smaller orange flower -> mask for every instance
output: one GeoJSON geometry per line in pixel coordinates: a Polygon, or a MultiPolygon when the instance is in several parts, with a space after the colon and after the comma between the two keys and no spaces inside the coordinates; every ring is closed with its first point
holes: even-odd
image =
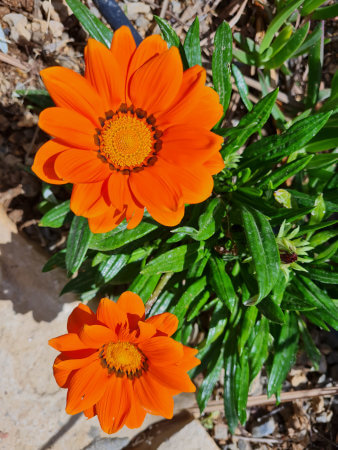
{"type": "Polygon", "coordinates": [[[144,305],[139,296],[131,292],[124,292],[116,303],[106,298],[102,298],[95,315],[88,306],[81,304],[75,308],[69,317],[67,326],[68,334],[49,340],[49,344],[61,353],[54,361],[54,375],[59,387],[68,388],[66,412],[70,414],[76,414],[83,411],[88,418],[97,415],[102,429],[109,434],[116,432],[124,425],[130,428],[138,428],[143,423],[146,413],[172,418],[174,405],[173,396],[181,392],[195,392],[195,387],[186,372],[201,363],[195,356],[198,351],[185,346],[170,337],[176,330],[178,325],[177,317],[167,312],[145,319],[144,305]]]}

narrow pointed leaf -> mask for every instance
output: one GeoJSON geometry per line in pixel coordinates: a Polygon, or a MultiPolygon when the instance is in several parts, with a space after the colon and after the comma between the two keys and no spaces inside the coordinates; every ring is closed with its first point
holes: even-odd
{"type": "Polygon", "coordinates": [[[66,267],[69,274],[76,272],[81,265],[86,255],[86,254],[92,234],[89,228],[87,219],[83,217],[78,216],[74,216],[69,233],[67,241],[66,260],[66,267]]]}
{"type": "Polygon", "coordinates": [[[187,60],[190,68],[196,65],[202,65],[201,50],[200,46],[199,29],[199,21],[197,16],[189,29],[186,36],[184,43],[184,49],[187,60]]]}

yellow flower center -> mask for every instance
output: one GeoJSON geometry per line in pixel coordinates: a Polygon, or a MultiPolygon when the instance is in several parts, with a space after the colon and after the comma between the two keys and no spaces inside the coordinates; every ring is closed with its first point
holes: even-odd
{"type": "Polygon", "coordinates": [[[119,377],[126,376],[131,379],[141,376],[143,371],[147,371],[148,367],[145,356],[135,345],[128,342],[111,342],[104,345],[101,350],[99,356],[101,359],[101,365],[108,370],[109,375],[114,374],[119,377]]]}
{"type": "Polygon", "coordinates": [[[102,161],[108,162],[111,170],[117,170],[127,175],[132,171],[137,172],[144,169],[147,165],[152,165],[157,161],[156,153],[162,148],[162,141],[158,138],[162,136],[162,131],[155,126],[156,120],[153,115],[148,116],[146,111],[139,108],[135,109],[133,105],[129,107],[125,104],[121,104],[120,108],[116,112],[108,111],[105,119],[100,118],[102,128],[97,130],[98,134],[94,136],[95,142],[99,147],[99,151],[98,155],[102,161]]]}

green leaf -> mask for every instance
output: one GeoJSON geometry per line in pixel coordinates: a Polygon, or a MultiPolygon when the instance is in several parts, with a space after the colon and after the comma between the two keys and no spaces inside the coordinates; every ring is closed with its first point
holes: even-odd
{"type": "Polygon", "coordinates": [[[224,359],[224,367],[225,371],[224,382],[224,408],[225,414],[229,428],[231,433],[234,434],[236,428],[238,423],[237,407],[236,388],[236,378],[235,378],[238,359],[236,352],[235,338],[231,338],[230,341],[225,344],[224,359]]]}
{"type": "Polygon", "coordinates": [[[284,62],[291,58],[296,51],[302,44],[304,41],[309,29],[310,24],[309,22],[295,32],[288,41],[283,47],[275,56],[265,63],[265,67],[269,69],[276,68],[280,67],[284,62]]]}
{"type": "Polygon", "coordinates": [[[260,312],[265,316],[271,321],[280,324],[284,324],[285,322],[285,318],[282,310],[279,306],[273,299],[273,298],[269,296],[269,297],[263,299],[257,306],[260,312]]]}
{"type": "Polygon", "coordinates": [[[98,289],[95,282],[95,278],[96,274],[91,268],[90,269],[79,273],[76,278],[71,279],[64,287],[61,292],[60,296],[66,293],[70,292],[74,292],[80,294],[87,292],[93,291],[97,291],[98,289]]]}
{"type": "Polygon", "coordinates": [[[127,224],[124,222],[117,227],[113,230],[107,233],[98,234],[94,234],[90,243],[90,248],[96,250],[107,251],[114,250],[128,244],[140,239],[158,228],[157,224],[143,220],[136,228],[128,230],[127,228],[127,224]]]}
{"type": "Polygon", "coordinates": [[[297,315],[290,313],[286,315],[286,322],[280,329],[279,335],[275,342],[275,352],[269,377],[267,389],[267,394],[269,398],[274,394],[278,397],[283,383],[289,371],[294,363],[298,347],[299,331],[297,321],[297,315]]]}
{"type": "Polygon", "coordinates": [[[224,113],[225,114],[229,105],[231,94],[231,67],[230,67],[232,59],[232,33],[229,25],[225,21],[217,28],[214,41],[215,49],[212,58],[212,64],[213,84],[220,98],[220,103],[222,104],[224,113]]]}
{"type": "Polygon", "coordinates": [[[322,329],[326,331],[330,331],[330,330],[322,318],[321,313],[317,311],[307,311],[303,313],[305,317],[317,326],[322,329]]]}
{"type": "Polygon", "coordinates": [[[155,15],[154,16],[154,17],[158,25],[159,26],[164,39],[167,43],[169,48],[173,46],[177,47],[179,50],[184,68],[185,70],[189,67],[188,63],[183,46],[182,45],[178,36],[171,26],[163,19],[155,15]]]}
{"type": "Polygon", "coordinates": [[[313,31],[308,34],[304,42],[303,43],[297,50],[293,55],[294,58],[299,56],[307,52],[308,52],[309,49],[315,45],[317,41],[321,38],[322,30],[321,24],[319,23],[314,29],[313,31]]]}
{"type": "Polygon", "coordinates": [[[326,1],[327,0],[305,0],[303,6],[301,10],[301,16],[305,16],[310,14],[314,11],[326,1]]]}
{"type": "Polygon", "coordinates": [[[248,348],[250,348],[249,358],[250,374],[250,384],[258,374],[261,369],[264,362],[268,356],[269,330],[269,321],[263,316],[260,321],[256,323],[255,328],[255,336],[252,345],[248,348]]]}
{"type": "Polygon", "coordinates": [[[213,236],[215,232],[219,230],[222,218],[223,218],[226,212],[225,205],[223,201],[219,198],[212,198],[206,205],[205,211],[201,215],[198,222],[199,226],[198,234],[197,232],[195,239],[200,240],[206,240],[213,236]]]}
{"type": "Polygon", "coordinates": [[[255,301],[258,302],[268,295],[275,284],[278,278],[280,262],[279,254],[274,234],[267,219],[263,214],[256,210],[250,211],[246,208],[242,206],[241,210],[244,229],[250,253],[253,259],[259,291],[255,301]]]}
{"type": "MultiPolygon", "coordinates": [[[[293,199],[297,201],[297,203],[303,206],[308,207],[314,208],[317,197],[318,196],[310,195],[291,189],[287,189],[291,194],[293,199]]],[[[328,200],[324,197],[326,212],[329,213],[333,213],[338,212],[338,204],[328,200]]],[[[303,230],[306,229],[304,226],[303,230]]],[[[309,226],[313,226],[312,224],[309,226]]],[[[326,193],[325,196],[327,195],[326,193]]],[[[307,229],[309,228],[308,226],[307,229]]]]}
{"type": "Polygon", "coordinates": [[[23,90],[16,90],[15,93],[22,97],[30,103],[35,105],[42,109],[43,109],[54,106],[54,103],[49,94],[46,90],[42,89],[25,89],[23,90]]]}
{"type": "Polygon", "coordinates": [[[331,113],[322,113],[311,116],[297,122],[284,132],[283,134],[266,137],[248,146],[244,153],[244,157],[240,166],[240,171],[245,167],[250,167],[259,165],[268,161],[278,161],[284,157],[300,149],[315,136],[318,132],[325,124],[329,118],[331,113]]]}
{"type": "Polygon", "coordinates": [[[228,320],[227,315],[227,310],[223,302],[219,300],[215,307],[215,308],[211,317],[206,343],[207,346],[213,343],[224,331],[228,320]]]}
{"type": "Polygon", "coordinates": [[[226,271],[224,261],[216,256],[211,256],[208,261],[209,269],[209,281],[212,288],[216,294],[219,299],[223,301],[231,313],[235,309],[237,301],[237,297],[233,286],[230,278],[226,271]]]}
{"type": "Polygon", "coordinates": [[[241,355],[245,345],[249,337],[256,322],[258,311],[257,307],[253,306],[248,306],[245,310],[240,329],[241,330],[240,335],[238,339],[238,351],[240,355],[241,355]]]}
{"type": "Polygon", "coordinates": [[[322,70],[324,51],[324,24],[322,21],[321,28],[321,35],[314,46],[310,49],[309,54],[308,63],[309,69],[307,89],[307,96],[305,102],[306,107],[310,108],[315,106],[318,100],[320,84],[321,80],[322,70]]]}
{"type": "Polygon", "coordinates": [[[66,268],[65,257],[66,249],[63,249],[51,256],[51,257],[43,267],[41,272],[47,272],[57,267],[60,267],[64,269],[66,268]]]}
{"type": "Polygon", "coordinates": [[[338,249],[338,241],[335,241],[321,252],[317,255],[315,255],[314,262],[318,264],[323,262],[327,261],[335,255],[338,249]]]}
{"type": "Polygon", "coordinates": [[[66,254],[66,267],[69,274],[76,272],[81,265],[86,255],[86,254],[92,234],[89,228],[87,218],[82,217],[78,216],[74,216],[69,233],[67,241],[66,254]]]}
{"type": "Polygon", "coordinates": [[[325,284],[338,284],[338,273],[330,271],[312,267],[307,266],[307,273],[304,273],[304,276],[308,277],[312,280],[318,281],[325,284]]]}
{"type": "Polygon", "coordinates": [[[195,299],[197,297],[205,290],[206,284],[206,277],[202,277],[193,282],[187,287],[185,287],[185,291],[178,301],[173,312],[177,317],[179,321],[180,325],[182,325],[182,322],[185,317],[188,310],[191,304],[195,299]]]}
{"type": "Polygon", "coordinates": [[[254,106],[252,110],[243,117],[235,129],[233,129],[232,135],[224,147],[222,154],[230,154],[236,152],[247,140],[251,135],[261,130],[268,118],[275,103],[278,93],[278,88],[264,97],[254,106]]]}
{"type": "Polygon", "coordinates": [[[313,210],[311,214],[309,225],[314,225],[321,222],[322,221],[324,217],[326,212],[326,208],[322,193],[317,196],[317,197],[315,201],[313,210]]]}
{"type": "MultiPolygon", "coordinates": [[[[325,231],[318,233],[317,233],[312,237],[311,238],[309,242],[311,246],[315,248],[316,247],[322,244],[327,242],[332,238],[337,236],[338,234],[338,230],[325,230],[325,231]]],[[[337,222],[335,221],[330,221],[320,225],[328,226],[333,224],[337,222]]],[[[298,237],[299,233],[303,234],[303,230],[297,234],[298,237]]]]}
{"type": "Polygon", "coordinates": [[[236,65],[232,64],[232,73],[234,77],[237,88],[241,98],[248,111],[252,111],[253,105],[251,101],[250,101],[248,97],[249,93],[248,87],[245,81],[244,77],[239,69],[236,65]]]}
{"type": "Polygon", "coordinates": [[[40,221],[39,225],[42,226],[54,228],[58,228],[62,226],[70,217],[72,213],[70,211],[70,200],[68,200],[56,206],[51,209],[44,215],[40,221]]]}
{"type": "Polygon", "coordinates": [[[130,254],[114,254],[109,257],[107,261],[104,261],[99,265],[96,280],[97,284],[100,285],[107,283],[118,274],[123,267],[127,264],[130,258],[130,254]]]}
{"type": "Polygon", "coordinates": [[[313,154],[308,156],[304,157],[290,163],[286,164],[272,172],[272,173],[263,178],[261,182],[258,184],[260,188],[264,188],[275,189],[281,185],[285,181],[299,172],[306,167],[313,157],[313,154]]]}
{"type": "Polygon", "coordinates": [[[184,43],[184,48],[185,54],[190,68],[194,66],[198,65],[202,66],[201,50],[200,46],[199,31],[199,20],[197,16],[188,31],[184,43]]]}
{"type": "MultiPolygon", "coordinates": [[[[338,220],[331,220],[333,221],[324,222],[316,225],[310,226],[306,226],[301,228],[301,230],[297,233],[296,237],[306,234],[307,232],[316,231],[320,229],[326,228],[330,226],[334,225],[338,223],[338,220]]],[[[312,246],[316,246],[312,243],[311,244],[312,246]]],[[[314,236],[312,239],[313,239],[316,237],[314,236]]],[[[315,244],[318,245],[320,244],[315,244]]]]}
{"type": "Polygon", "coordinates": [[[334,318],[338,319],[338,309],[335,305],[331,298],[321,289],[314,283],[308,278],[302,275],[298,275],[293,279],[293,283],[304,298],[306,300],[315,307],[322,310],[334,318]]]}
{"type": "Polygon", "coordinates": [[[148,301],[157,285],[160,278],[162,274],[151,275],[151,276],[139,274],[133,281],[129,288],[130,291],[135,293],[139,295],[145,304],[148,301]]]}
{"type": "Polygon", "coordinates": [[[141,272],[141,273],[149,275],[157,274],[163,272],[180,272],[190,267],[191,264],[203,257],[202,247],[198,244],[193,243],[180,246],[161,254],[150,261],[141,272]]]}
{"type": "Polygon", "coordinates": [[[246,421],[246,411],[249,389],[249,364],[248,357],[245,351],[240,358],[240,364],[237,365],[236,370],[236,383],[237,405],[238,416],[242,425],[244,425],[246,421]]]}
{"type": "Polygon", "coordinates": [[[292,25],[287,25],[286,27],[282,29],[271,45],[272,52],[270,58],[271,58],[279,52],[284,46],[287,43],[291,36],[293,31],[292,25]]]}
{"type": "Polygon", "coordinates": [[[313,20],[324,20],[332,18],[338,16],[338,5],[337,3],[330,6],[325,7],[317,9],[312,15],[313,20]]]}
{"type": "Polygon", "coordinates": [[[214,364],[213,364],[211,369],[208,373],[206,377],[204,378],[203,382],[199,388],[197,394],[196,399],[200,409],[201,413],[203,412],[209,399],[216,384],[219,379],[220,373],[223,366],[223,347],[217,353],[218,357],[214,364]]]}
{"type": "Polygon", "coordinates": [[[186,318],[187,321],[189,322],[196,318],[199,314],[209,299],[211,294],[207,291],[206,291],[202,293],[193,301],[194,302],[190,305],[190,309],[186,318]]]}
{"type": "Polygon", "coordinates": [[[83,27],[89,34],[93,38],[110,48],[111,43],[113,34],[87,7],[79,0],[65,0],[83,27]]]}
{"type": "Polygon", "coordinates": [[[320,351],[318,349],[315,345],[309,332],[306,325],[303,320],[299,319],[298,322],[299,329],[301,333],[301,336],[305,351],[313,363],[315,369],[318,370],[319,365],[321,357],[320,351]]]}
{"type": "Polygon", "coordinates": [[[286,21],[291,14],[302,4],[304,0],[292,0],[286,4],[285,8],[282,9],[273,19],[270,23],[260,46],[259,51],[262,54],[270,45],[272,41],[275,34],[279,29],[286,21]]]}

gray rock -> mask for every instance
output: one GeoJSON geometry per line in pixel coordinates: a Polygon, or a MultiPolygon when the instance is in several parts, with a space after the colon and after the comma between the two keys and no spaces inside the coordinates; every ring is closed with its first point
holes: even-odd
{"type": "Polygon", "coordinates": [[[129,443],[129,439],[125,438],[101,438],[103,439],[99,439],[95,440],[83,449],[84,450],[121,450],[129,443]]]}
{"type": "Polygon", "coordinates": [[[261,423],[255,425],[252,429],[252,435],[255,437],[263,437],[269,435],[273,433],[275,429],[275,422],[272,416],[269,419],[261,423]]]}
{"type": "Polygon", "coordinates": [[[217,423],[214,428],[214,439],[219,440],[227,440],[228,438],[228,428],[226,424],[222,423],[217,423]]]}
{"type": "Polygon", "coordinates": [[[176,450],[180,449],[189,450],[215,450],[219,449],[214,440],[210,436],[205,429],[198,420],[193,420],[182,428],[182,429],[173,435],[163,443],[159,445],[158,450],[176,450]]]}

